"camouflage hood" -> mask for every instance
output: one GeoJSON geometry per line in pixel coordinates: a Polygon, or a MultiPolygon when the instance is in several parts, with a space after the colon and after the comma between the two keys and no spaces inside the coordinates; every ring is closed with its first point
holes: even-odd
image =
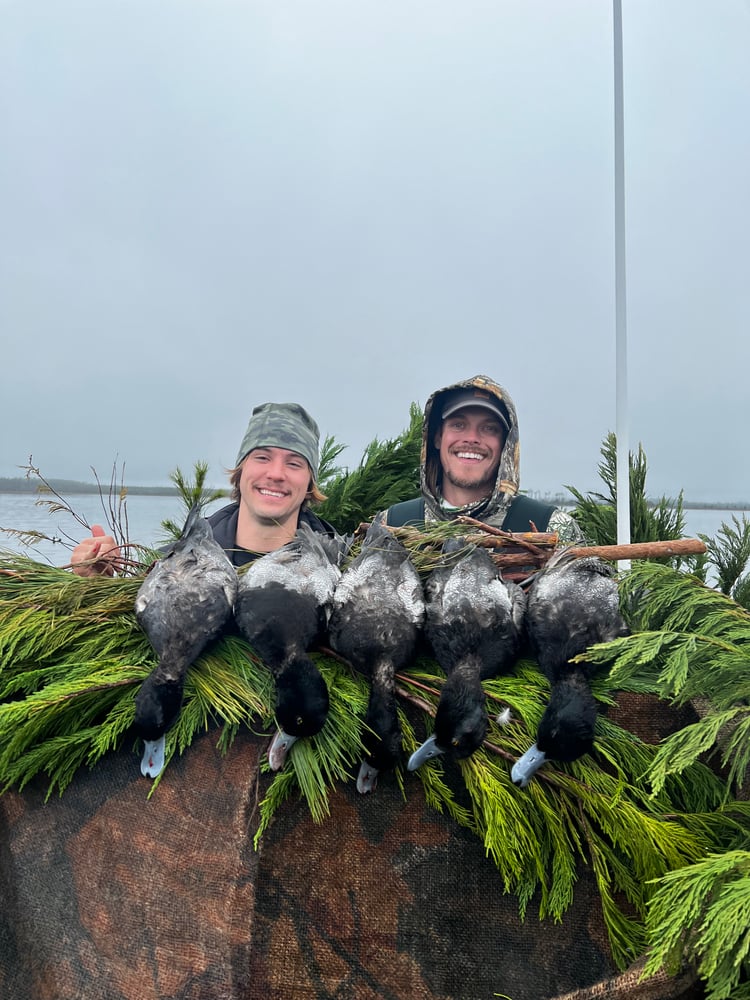
{"type": "Polygon", "coordinates": [[[477,388],[492,395],[500,402],[501,408],[506,414],[509,427],[502,451],[495,485],[489,497],[463,508],[459,513],[481,518],[484,522],[501,524],[512,500],[518,492],[520,485],[519,462],[519,432],[515,406],[508,392],[487,376],[478,375],[445,387],[434,392],[427,401],[424,412],[420,478],[422,491],[426,504],[426,516],[428,520],[445,520],[456,515],[454,510],[448,516],[442,509],[441,500],[442,474],[438,450],[435,445],[435,436],[441,425],[444,395],[460,389],[477,388]]]}

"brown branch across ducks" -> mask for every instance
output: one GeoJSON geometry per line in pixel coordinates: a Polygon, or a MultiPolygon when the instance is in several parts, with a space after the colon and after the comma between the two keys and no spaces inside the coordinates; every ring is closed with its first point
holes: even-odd
{"type": "Polygon", "coordinates": [[[456,519],[457,523],[465,524],[476,528],[482,533],[478,536],[467,536],[467,540],[479,544],[497,546],[500,538],[505,544],[519,547],[538,556],[545,556],[545,549],[552,549],[557,545],[558,535],[554,532],[510,532],[485,524],[478,520],[461,514],[456,519]]]}
{"type": "Polygon", "coordinates": [[[595,556],[609,561],[658,558],[706,553],[706,545],[702,540],[694,538],[681,538],[681,539],[612,545],[590,546],[572,546],[570,552],[577,557],[595,556]]]}
{"type": "MultiPolygon", "coordinates": [[[[607,560],[663,558],[668,557],[706,553],[706,545],[702,540],[693,538],[609,545],[574,545],[569,548],[571,554],[578,558],[595,556],[607,560]]],[[[504,541],[508,547],[519,547],[537,556],[548,557],[550,548],[554,549],[557,545],[557,534],[532,532],[522,533],[507,532],[466,516],[459,516],[456,522],[476,527],[489,539],[485,540],[481,537],[467,536],[467,540],[477,544],[498,546],[497,539],[504,541]]]]}

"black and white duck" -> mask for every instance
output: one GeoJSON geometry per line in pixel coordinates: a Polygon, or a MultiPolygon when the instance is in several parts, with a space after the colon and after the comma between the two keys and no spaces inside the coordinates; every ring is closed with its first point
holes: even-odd
{"type": "Polygon", "coordinates": [[[288,751],[297,739],[314,735],[322,729],[329,710],[329,693],[322,675],[308,655],[309,648],[325,634],[331,599],[341,575],[339,563],[346,549],[346,541],[338,536],[334,538],[314,531],[305,523],[299,526],[293,539],[278,549],[263,555],[239,574],[239,587],[235,607],[235,621],[240,632],[273,674],[276,692],[275,713],[278,729],[267,755],[272,770],[279,770],[285,762],[288,751]]]}
{"type": "Polygon", "coordinates": [[[158,664],[145,680],[136,694],[134,732],[145,741],[141,770],[144,776],[157,777],[164,765],[165,733],[178,717],[182,702],[186,671],[210,642],[218,636],[231,617],[238,584],[236,571],[222,549],[214,539],[210,525],[200,514],[200,505],[194,505],[188,515],[180,538],[168,546],[149,572],[139,589],[135,602],[136,618],[159,658],[158,664]]]}
{"type": "Polygon", "coordinates": [[[434,733],[409,757],[408,768],[414,771],[427,760],[449,752],[457,758],[466,758],[478,749],[485,737],[488,726],[485,694],[481,681],[509,670],[519,655],[526,598],[519,586],[503,579],[499,569],[486,549],[467,543],[464,538],[456,537],[444,541],[441,563],[430,575],[425,583],[426,601],[425,633],[436,659],[447,675],[436,711],[434,733]]]}
{"type": "Polygon", "coordinates": [[[579,558],[569,549],[562,549],[551,558],[535,578],[528,595],[526,626],[531,651],[551,685],[550,699],[537,730],[536,741],[512,767],[511,776],[514,782],[525,788],[534,773],[549,759],[564,762],[573,762],[593,749],[597,705],[590,688],[591,668],[586,663],[574,664],[569,661],[593,644],[607,642],[628,634],[629,630],[620,612],[618,587],[614,567],[601,559],[590,556],[579,558]]]}
{"type": "Polygon", "coordinates": [[[371,681],[363,742],[366,752],[357,777],[357,790],[364,795],[375,789],[379,772],[395,767],[401,751],[402,736],[398,719],[394,675],[410,662],[414,654],[424,617],[424,595],[420,578],[405,547],[383,524],[376,520],[369,525],[359,553],[345,569],[334,594],[329,630],[329,642],[332,648],[371,681]]]}

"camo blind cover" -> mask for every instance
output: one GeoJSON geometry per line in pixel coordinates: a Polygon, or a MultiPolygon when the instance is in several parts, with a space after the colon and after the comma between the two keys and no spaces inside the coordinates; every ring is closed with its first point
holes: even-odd
{"type": "MultiPolygon", "coordinates": [[[[672,1000],[702,997],[689,974],[640,984],[637,969],[618,975],[609,956],[597,893],[588,872],[582,868],[573,905],[561,923],[539,922],[532,902],[526,922],[519,921],[515,896],[504,895],[500,878],[477,838],[428,808],[420,791],[408,787],[405,801],[391,782],[383,781],[373,796],[359,796],[351,783],[331,797],[331,817],[314,825],[304,803],[289,803],[277,816],[257,853],[251,845],[266,776],[258,778],[258,762],[269,741],[244,732],[224,757],[215,749],[215,734],[208,733],[172,764],[151,800],[134,752],[112,754],[90,771],[82,771],[62,796],[44,803],[45,785],[0,796],[0,997],[16,1000],[320,1000],[482,1000],[501,993],[514,1000],[592,1000],[596,997],[672,1000]]],[[[661,703],[628,695],[618,719],[644,738],[659,739],[679,724],[661,703]]]]}

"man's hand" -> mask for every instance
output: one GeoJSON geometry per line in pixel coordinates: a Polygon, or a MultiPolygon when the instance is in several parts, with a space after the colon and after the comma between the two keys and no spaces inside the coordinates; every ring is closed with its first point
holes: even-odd
{"type": "Polygon", "coordinates": [[[121,557],[120,549],[112,536],[106,534],[101,525],[92,525],[92,537],[84,539],[72,551],[70,560],[72,569],[75,574],[86,577],[100,575],[113,576],[118,568],[121,557]]]}

